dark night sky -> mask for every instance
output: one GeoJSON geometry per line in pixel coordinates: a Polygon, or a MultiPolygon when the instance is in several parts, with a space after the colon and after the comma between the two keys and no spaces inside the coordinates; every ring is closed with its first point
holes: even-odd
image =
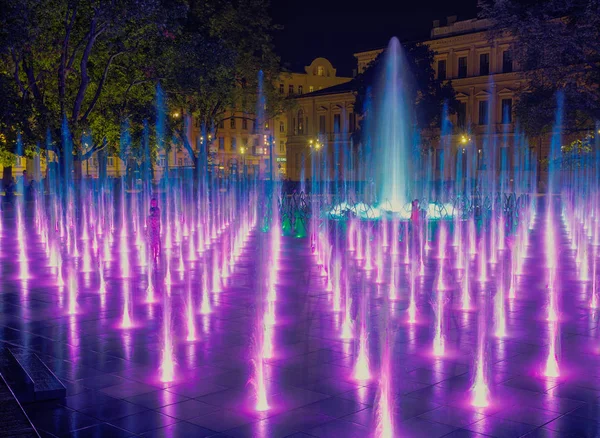
{"type": "Polygon", "coordinates": [[[477,11],[477,0],[363,0],[359,1],[327,0],[271,0],[271,15],[275,23],[284,27],[274,35],[276,50],[287,67],[299,71],[315,57],[322,56],[330,60],[340,75],[351,75],[355,64],[353,52],[385,46],[392,36],[397,36],[402,41],[428,38],[433,20],[438,19],[444,24],[447,16],[457,15],[459,20],[464,19],[475,18],[477,11]]]}

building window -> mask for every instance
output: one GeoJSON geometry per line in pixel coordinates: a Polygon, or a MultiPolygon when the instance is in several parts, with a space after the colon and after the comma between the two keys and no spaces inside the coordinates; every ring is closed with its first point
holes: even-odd
{"type": "Polygon", "coordinates": [[[293,95],[294,93],[294,85],[292,84],[291,83],[288,87],[288,93],[289,95],[293,95]]]}
{"type": "Polygon", "coordinates": [[[280,153],[285,153],[285,143],[282,141],[280,141],[280,153]]]}
{"type": "Polygon", "coordinates": [[[111,167],[115,166],[114,165],[114,158],[112,157],[108,157],[107,160],[107,165],[111,167]]]}
{"type": "Polygon", "coordinates": [[[349,125],[349,132],[354,132],[355,130],[355,120],[356,122],[355,114],[353,113],[349,113],[348,117],[349,125]]]}
{"type": "Polygon", "coordinates": [[[326,116],[324,115],[319,115],[319,133],[321,134],[325,134],[326,132],[326,116]]]}
{"type": "Polygon", "coordinates": [[[304,134],[304,114],[302,109],[301,108],[298,112],[298,134],[304,134]]]}
{"type": "Polygon", "coordinates": [[[480,170],[486,170],[485,160],[484,156],[483,151],[482,149],[478,149],[477,160],[477,169],[480,170]]]}
{"type": "Polygon", "coordinates": [[[236,151],[237,149],[237,139],[236,137],[232,137],[231,140],[231,149],[232,151],[236,151]]]}
{"type": "Polygon", "coordinates": [[[479,101],[479,125],[484,125],[488,124],[489,105],[487,100],[481,100],[483,101],[479,101]]]}
{"type": "Polygon", "coordinates": [[[441,80],[445,80],[446,78],[446,60],[438,60],[438,79],[441,80]]]}
{"type": "Polygon", "coordinates": [[[280,94],[284,94],[284,85],[285,84],[281,83],[279,85],[279,92],[280,94]]]}
{"type": "Polygon", "coordinates": [[[257,122],[258,121],[254,120],[252,122],[252,132],[255,133],[257,132],[257,122]]]}
{"type": "Polygon", "coordinates": [[[513,63],[512,56],[510,51],[507,50],[503,52],[503,65],[502,72],[505,73],[509,73],[513,71],[513,63]]]}
{"type": "Polygon", "coordinates": [[[182,166],[183,165],[183,161],[182,158],[178,158],[178,166],[182,166]]]}
{"type": "Polygon", "coordinates": [[[339,114],[334,114],[334,133],[338,133],[341,132],[341,115],[339,114]]]}
{"type": "Polygon", "coordinates": [[[245,118],[243,118],[242,121],[242,128],[243,130],[247,130],[248,128],[248,122],[247,124],[248,120],[245,118]]]}
{"type": "Polygon", "coordinates": [[[512,99],[510,98],[505,98],[507,99],[502,99],[501,103],[502,111],[502,123],[506,124],[511,123],[512,123],[512,99]]]}
{"type": "Polygon", "coordinates": [[[312,93],[314,90],[314,86],[309,86],[309,93],[312,93]]]}
{"type": "Polygon", "coordinates": [[[457,123],[458,127],[463,128],[467,127],[466,126],[466,121],[467,103],[465,102],[460,102],[458,103],[457,114],[457,123]]]}
{"type": "Polygon", "coordinates": [[[442,149],[436,149],[436,169],[437,171],[441,171],[443,169],[444,155],[444,150],[442,149]]]}
{"type": "Polygon", "coordinates": [[[224,144],[225,144],[224,137],[219,137],[218,142],[219,146],[219,150],[223,150],[225,149],[224,144]]]}
{"type": "Polygon", "coordinates": [[[280,133],[284,133],[285,131],[285,126],[284,122],[280,122],[279,125],[279,131],[280,133]]]}
{"type": "Polygon", "coordinates": [[[480,75],[489,75],[489,55],[488,53],[484,53],[479,55],[479,63],[480,75]]]}
{"type": "Polygon", "coordinates": [[[458,76],[459,78],[463,78],[467,77],[467,57],[459,57],[458,60],[458,76]]]}
{"type": "Polygon", "coordinates": [[[230,120],[230,127],[231,129],[235,129],[236,127],[236,122],[234,117],[232,116],[230,120]]]}
{"type": "Polygon", "coordinates": [[[304,86],[300,85],[298,87],[298,94],[301,95],[303,94],[303,87],[304,86]]]}
{"type": "Polygon", "coordinates": [[[221,120],[218,125],[219,129],[224,129],[225,124],[224,121],[225,120],[221,120]]]}
{"type": "Polygon", "coordinates": [[[317,69],[317,75],[320,76],[324,76],[324,67],[322,66],[318,66],[317,69]]]}

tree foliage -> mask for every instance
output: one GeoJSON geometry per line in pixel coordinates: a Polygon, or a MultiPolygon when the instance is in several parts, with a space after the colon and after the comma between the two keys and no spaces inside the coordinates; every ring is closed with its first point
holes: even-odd
{"type": "MultiPolygon", "coordinates": [[[[273,53],[270,33],[273,27],[267,12],[268,0],[0,0],[0,66],[0,91],[6,104],[0,108],[0,131],[7,139],[5,150],[13,151],[18,131],[22,134],[23,142],[30,147],[51,137],[50,147],[60,155],[65,151],[61,136],[64,123],[72,136],[75,155],[83,160],[100,150],[139,147],[155,136],[153,126],[157,118],[156,103],[156,88],[159,83],[166,92],[166,114],[189,114],[215,136],[219,122],[229,116],[231,107],[253,113],[255,108],[258,71],[263,69],[265,92],[269,106],[266,111],[275,114],[282,100],[274,98],[272,79],[278,75],[278,60],[273,53]],[[144,128],[145,121],[151,125],[150,131],[144,128]],[[128,138],[122,139],[125,126],[128,138]]],[[[163,146],[169,147],[174,134],[184,134],[184,117],[167,117],[163,146]]],[[[121,150],[121,156],[140,158],[138,152],[121,150]]]]}
{"type": "MultiPolygon", "coordinates": [[[[447,105],[448,112],[452,114],[456,112],[458,103],[450,81],[445,82],[436,79],[433,67],[434,53],[429,47],[423,44],[409,44],[404,46],[404,51],[408,73],[405,77],[411,78],[408,83],[404,83],[403,92],[408,93],[408,102],[413,102],[412,108],[413,112],[411,122],[414,127],[420,130],[439,127],[442,121],[444,105],[447,105]]],[[[366,70],[355,78],[354,85],[356,96],[354,107],[355,113],[361,116],[365,115],[366,102],[375,96],[387,91],[380,89],[379,73],[383,67],[383,63],[385,59],[385,52],[381,52],[374,61],[370,63],[366,70]]],[[[360,141],[364,118],[362,118],[357,133],[356,139],[360,141]]],[[[399,72],[400,75],[407,72],[399,72]]]]}
{"type": "Polygon", "coordinates": [[[0,55],[2,60],[4,80],[12,79],[11,87],[16,88],[20,110],[27,118],[17,117],[12,124],[23,132],[26,144],[44,139],[48,129],[54,141],[50,145],[60,156],[64,146],[60,140],[61,128],[65,122],[72,135],[75,151],[85,156],[118,142],[121,120],[139,121],[145,116],[152,101],[157,69],[152,67],[159,56],[158,49],[175,21],[178,5],[155,0],[2,0],[0,6],[4,12],[1,19],[0,55]],[[86,148],[80,141],[85,132],[91,132],[92,143],[86,148]]]}
{"type": "MultiPolygon", "coordinates": [[[[178,43],[172,52],[173,62],[169,63],[172,68],[165,84],[170,106],[174,112],[190,114],[204,133],[204,142],[210,137],[216,141],[219,124],[235,116],[234,110],[255,119],[262,118],[256,123],[263,123],[283,110],[286,103],[275,90],[273,83],[279,74],[279,60],[273,52],[271,33],[275,28],[268,14],[268,0],[205,0],[190,2],[190,10],[182,25],[178,43]],[[266,107],[259,109],[258,99],[259,77],[262,77],[262,93],[266,107]]],[[[199,156],[188,139],[186,125],[190,118],[181,118],[174,128],[177,137],[195,163],[199,156]]]]}
{"type": "Polygon", "coordinates": [[[507,32],[513,35],[515,39],[511,49],[514,59],[526,77],[525,86],[519,91],[515,109],[516,116],[528,135],[537,136],[550,131],[554,122],[557,108],[556,93],[561,90],[564,94],[564,131],[577,131],[591,127],[595,121],[600,119],[600,35],[600,3],[596,0],[489,0],[481,3],[482,16],[492,20],[495,29],[490,36],[507,32]]]}

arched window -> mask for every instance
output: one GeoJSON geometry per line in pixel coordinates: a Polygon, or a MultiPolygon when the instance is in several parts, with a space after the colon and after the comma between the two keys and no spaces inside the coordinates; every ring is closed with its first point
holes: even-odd
{"type": "Polygon", "coordinates": [[[298,112],[298,134],[304,134],[304,113],[302,109],[301,108],[298,112]]]}

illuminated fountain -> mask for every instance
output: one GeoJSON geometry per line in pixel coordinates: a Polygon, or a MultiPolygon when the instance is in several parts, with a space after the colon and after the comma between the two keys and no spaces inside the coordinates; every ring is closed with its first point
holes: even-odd
{"type": "MultiPolygon", "coordinates": [[[[160,380],[165,383],[172,382],[175,377],[175,365],[173,345],[172,323],[171,308],[172,305],[171,300],[171,284],[166,282],[165,283],[165,292],[163,296],[162,347],[162,352],[160,370],[160,380]]],[[[169,268],[167,264],[167,273],[169,268]]]]}
{"type": "Polygon", "coordinates": [[[504,270],[502,265],[498,278],[496,280],[496,292],[494,300],[494,316],[495,328],[494,335],[499,338],[503,338],[506,337],[506,318],[505,301],[504,270]]]}
{"type": "Polygon", "coordinates": [[[121,326],[122,328],[127,329],[132,328],[133,324],[131,316],[131,298],[130,287],[128,281],[123,281],[123,312],[121,326]]]}
{"type": "Polygon", "coordinates": [[[485,293],[481,294],[478,318],[477,339],[477,345],[474,364],[475,373],[472,386],[470,390],[471,394],[471,404],[476,407],[483,408],[489,406],[489,392],[487,374],[487,363],[486,359],[487,355],[486,347],[487,339],[487,297],[485,293]]]}
{"type": "Polygon", "coordinates": [[[366,323],[367,315],[366,310],[367,304],[366,302],[367,298],[365,288],[365,281],[363,278],[362,297],[360,305],[361,309],[360,316],[360,325],[357,356],[353,371],[353,378],[359,381],[366,381],[371,379],[370,365],[369,360],[369,349],[368,342],[367,321],[366,323]]]}

